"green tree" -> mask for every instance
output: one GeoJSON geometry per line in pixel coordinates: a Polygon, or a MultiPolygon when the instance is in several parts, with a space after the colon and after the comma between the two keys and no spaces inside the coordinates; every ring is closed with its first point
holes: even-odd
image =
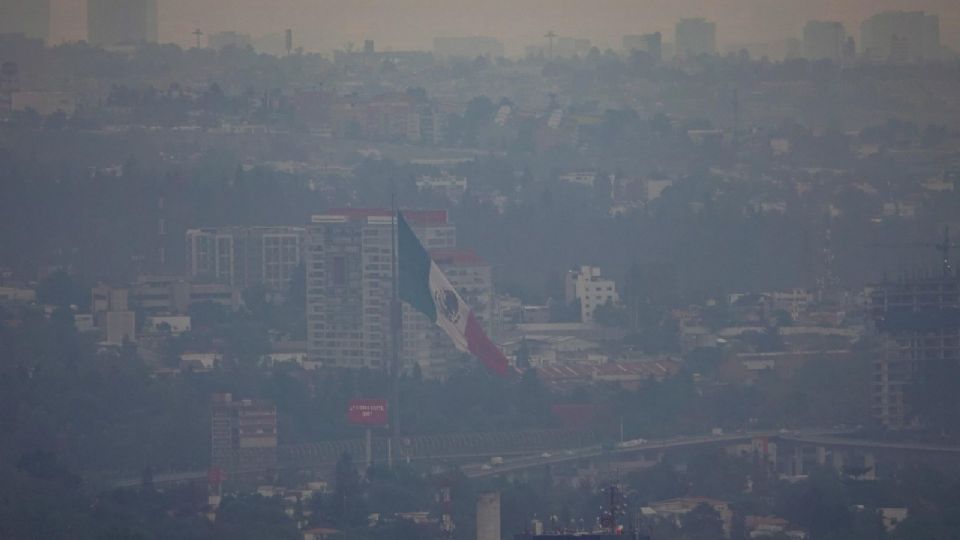
{"type": "Polygon", "coordinates": [[[61,270],[52,273],[39,283],[37,290],[37,298],[41,303],[66,308],[75,306],[81,311],[86,311],[90,304],[90,289],[81,278],[61,270]]]}
{"type": "Polygon", "coordinates": [[[725,537],[722,520],[717,511],[711,506],[705,503],[701,503],[681,518],[680,539],[685,540],[716,540],[725,537]]]}
{"type": "Polygon", "coordinates": [[[605,327],[626,328],[629,324],[629,318],[627,310],[623,307],[613,302],[607,302],[597,307],[594,312],[594,320],[600,325],[605,327]]]}

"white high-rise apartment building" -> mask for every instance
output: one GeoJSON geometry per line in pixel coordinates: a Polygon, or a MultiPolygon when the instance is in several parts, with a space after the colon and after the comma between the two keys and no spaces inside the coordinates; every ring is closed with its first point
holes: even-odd
{"type": "Polygon", "coordinates": [[[566,278],[566,301],[571,302],[576,299],[580,300],[581,322],[592,322],[594,318],[594,313],[597,307],[609,303],[614,303],[620,301],[616,289],[616,285],[613,280],[602,277],[600,267],[582,266],[580,268],[568,271],[566,278]]]}
{"type": "MultiPolygon", "coordinates": [[[[305,257],[307,273],[307,318],[308,358],[326,367],[387,369],[391,358],[392,342],[390,305],[392,297],[392,235],[393,217],[391,211],[376,209],[340,209],[313,216],[308,227],[305,257]]],[[[404,216],[427,249],[453,248],[456,242],[454,225],[448,223],[446,210],[428,210],[424,211],[405,211],[404,216]]],[[[405,325],[415,323],[417,319],[411,316],[404,316],[405,325]]],[[[403,358],[407,359],[411,353],[404,352],[403,358]]]]}

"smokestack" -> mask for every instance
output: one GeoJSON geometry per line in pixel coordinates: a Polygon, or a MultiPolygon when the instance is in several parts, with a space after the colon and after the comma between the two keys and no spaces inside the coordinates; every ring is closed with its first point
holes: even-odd
{"type": "Polygon", "coordinates": [[[477,540],[500,540],[501,521],[500,518],[500,492],[491,492],[489,493],[481,493],[478,498],[477,505],[477,540]]]}

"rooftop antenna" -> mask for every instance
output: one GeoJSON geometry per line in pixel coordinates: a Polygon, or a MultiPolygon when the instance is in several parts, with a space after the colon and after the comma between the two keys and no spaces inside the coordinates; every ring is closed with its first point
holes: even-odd
{"type": "Polygon", "coordinates": [[[196,40],[196,48],[200,49],[201,47],[201,36],[205,34],[199,29],[197,29],[191,33],[195,36],[196,40]]]}
{"type": "Polygon", "coordinates": [[[609,505],[607,509],[601,513],[600,520],[601,527],[607,532],[614,534],[618,534],[621,530],[617,522],[618,516],[623,514],[623,510],[621,504],[619,490],[616,486],[610,486],[609,491],[609,505]]]}
{"type": "Polygon", "coordinates": [[[544,37],[548,39],[548,59],[552,59],[553,55],[552,51],[553,49],[553,40],[558,36],[553,30],[549,30],[544,37]]]}
{"type": "Polygon", "coordinates": [[[949,230],[949,226],[945,225],[943,229],[942,241],[938,242],[895,243],[879,243],[869,244],[870,247],[891,247],[910,246],[933,247],[940,255],[943,276],[950,276],[953,272],[953,268],[951,262],[951,249],[960,247],[960,242],[950,241],[949,230]]]}
{"type": "Polygon", "coordinates": [[[952,270],[950,255],[951,248],[956,247],[960,247],[960,243],[950,241],[949,230],[949,226],[945,225],[943,229],[943,237],[942,242],[930,244],[926,244],[933,247],[941,254],[942,260],[942,267],[943,273],[946,277],[951,274],[952,270]]]}

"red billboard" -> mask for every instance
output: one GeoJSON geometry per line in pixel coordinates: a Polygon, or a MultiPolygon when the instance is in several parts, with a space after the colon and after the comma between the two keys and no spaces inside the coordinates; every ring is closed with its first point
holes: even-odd
{"type": "Polygon", "coordinates": [[[387,401],[382,399],[352,399],[349,404],[347,418],[349,423],[356,425],[369,426],[386,426],[388,422],[387,401]]]}
{"type": "Polygon", "coordinates": [[[208,484],[213,487],[219,487],[221,483],[225,480],[226,474],[221,468],[217,467],[211,467],[208,471],[208,484]]]}

